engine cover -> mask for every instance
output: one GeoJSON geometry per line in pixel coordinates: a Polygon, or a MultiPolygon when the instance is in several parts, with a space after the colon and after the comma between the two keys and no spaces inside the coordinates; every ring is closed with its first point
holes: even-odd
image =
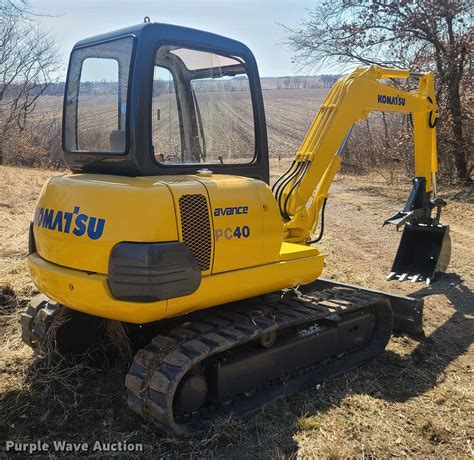
{"type": "Polygon", "coordinates": [[[135,323],[149,322],[310,282],[319,276],[323,268],[324,256],[314,247],[283,242],[283,224],[272,192],[264,182],[246,177],[219,175],[158,176],[132,177],[88,174],[73,174],[53,178],[44,186],[37,207],[31,232],[29,263],[32,279],[40,291],[58,302],[88,314],[135,323]],[[128,251],[135,246],[139,251],[128,251]]]}
{"type": "Polygon", "coordinates": [[[178,241],[185,243],[194,255],[204,275],[264,264],[278,260],[282,239],[282,224],[271,192],[266,184],[255,179],[218,175],[203,179],[196,176],[184,176],[127,178],[121,176],[77,174],[52,178],[43,188],[34,217],[33,230],[36,251],[45,260],[63,266],[106,275],[108,271],[109,257],[113,247],[120,242],[152,243],[178,241]]]}

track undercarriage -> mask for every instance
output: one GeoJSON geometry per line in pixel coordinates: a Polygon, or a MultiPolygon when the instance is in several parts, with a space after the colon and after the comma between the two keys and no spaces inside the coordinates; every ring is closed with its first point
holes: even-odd
{"type": "Polygon", "coordinates": [[[184,321],[165,334],[157,336],[143,349],[138,351],[126,379],[129,406],[138,414],[157,423],[161,429],[178,435],[188,434],[205,429],[219,418],[247,414],[276,398],[289,394],[335,376],[375,357],[383,351],[392,333],[393,315],[389,302],[379,295],[338,287],[330,290],[301,293],[295,290],[264,296],[213,310],[196,321],[184,321]]]}
{"type": "MultiPolygon", "coordinates": [[[[412,333],[421,333],[422,301],[336,283],[326,280],[318,280],[311,284],[234,303],[177,318],[166,324],[160,322],[139,328],[127,327],[137,351],[127,376],[128,404],[134,412],[154,422],[164,431],[179,435],[190,435],[207,429],[220,419],[230,416],[241,416],[256,410],[268,402],[334,377],[376,357],[384,350],[393,330],[412,333]]],[[[64,307],[42,296],[33,300],[22,319],[23,339],[42,353],[42,344],[55,317],[64,307]]],[[[67,310],[71,319],[58,329],[59,351],[66,353],[81,353],[90,345],[91,337],[82,331],[93,329],[99,338],[102,328],[99,318],[67,310]],[[81,343],[80,336],[89,336],[88,343],[81,343]]]]}

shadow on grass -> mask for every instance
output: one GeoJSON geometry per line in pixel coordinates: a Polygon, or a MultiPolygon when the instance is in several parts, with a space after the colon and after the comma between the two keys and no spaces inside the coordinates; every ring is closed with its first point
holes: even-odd
{"type": "MultiPolygon", "coordinates": [[[[455,309],[455,313],[443,324],[426,337],[421,337],[413,352],[403,356],[389,349],[375,360],[353,372],[349,372],[316,390],[307,391],[272,403],[257,413],[240,420],[226,420],[214,431],[195,439],[178,439],[160,434],[154,427],[133,414],[126,407],[124,381],[127,366],[108,366],[100,368],[80,363],[66,365],[61,361],[35,359],[31,364],[22,387],[5,393],[0,400],[0,411],[3,421],[0,428],[0,438],[25,441],[41,439],[45,441],[62,440],[89,442],[101,441],[110,442],[124,441],[144,443],[144,456],[173,457],[215,457],[238,458],[294,456],[299,448],[293,438],[298,430],[308,428],[298,422],[302,414],[319,414],[339,405],[348,394],[365,394],[392,402],[403,402],[423,394],[442,382],[446,368],[468,349],[473,340],[472,327],[468,326],[474,312],[474,295],[457,274],[450,273],[440,277],[436,283],[412,293],[415,297],[426,297],[438,294],[445,295],[455,309]]],[[[425,319],[431,314],[430,308],[425,306],[425,319]]],[[[397,340],[405,340],[402,335],[397,340]]]]}
{"type": "MultiPolygon", "coordinates": [[[[449,364],[466,352],[474,340],[473,328],[471,322],[474,318],[474,295],[456,273],[442,274],[436,282],[410,294],[411,296],[422,298],[437,295],[444,295],[455,310],[451,317],[428,335],[420,338],[417,347],[407,356],[403,356],[388,350],[379,358],[385,367],[384,372],[392,383],[383,397],[391,401],[402,402],[422,394],[436,386],[444,377],[444,373],[449,364]]],[[[433,313],[429,306],[425,305],[424,312],[425,320],[433,313]]]]}

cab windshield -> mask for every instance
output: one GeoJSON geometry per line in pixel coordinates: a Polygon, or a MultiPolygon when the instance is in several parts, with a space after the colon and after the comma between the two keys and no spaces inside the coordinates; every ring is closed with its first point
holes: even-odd
{"type": "Polygon", "coordinates": [[[153,80],[152,103],[152,135],[153,153],[155,160],[162,164],[248,164],[255,158],[255,136],[252,97],[245,63],[240,57],[223,55],[212,52],[173,45],[161,45],[156,52],[153,80]]]}

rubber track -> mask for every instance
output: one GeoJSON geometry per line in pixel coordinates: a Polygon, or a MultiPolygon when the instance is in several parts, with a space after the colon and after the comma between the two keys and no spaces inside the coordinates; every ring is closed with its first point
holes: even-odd
{"type": "Polygon", "coordinates": [[[40,294],[32,298],[28,304],[26,312],[21,315],[20,320],[23,341],[34,349],[37,353],[44,353],[43,345],[46,338],[47,332],[55,316],[61,306],[44,295],[40,294]]]}
{"type": "Polygon", "coordinates": [[[304,295],[291,289],[287,294],[276,293],[248,300],[226,309],[221,308],[209,310],[208,315],[198,321],[185,321],[167,334],[155,337],[149,345],[137,352],[125,382],[128,392],[128,405],[135,412],[145,418],[153,421],[164,431],[179,435],[188,435],[204,430],[218,418],[222,416],[246,414],[256,410],[265,403],[346,371],[380,354],[390,338],[393,318],[389,302],[379,296],[351,289],[338,287],[304,295]],[[249,397],[242,395],[224,405],[207,406],[194,413],[175,418],[173,412],[173,398],[180,381],[188,371],[209,357],[258,338],[265,333],[327,318],[337,320],[345,315],[370,306],[374,307],[376,314],[373,337],[368,345],[357,351],[323,366],[316,365],[300,370],[288,380],[269,383],[249,397]]]}

